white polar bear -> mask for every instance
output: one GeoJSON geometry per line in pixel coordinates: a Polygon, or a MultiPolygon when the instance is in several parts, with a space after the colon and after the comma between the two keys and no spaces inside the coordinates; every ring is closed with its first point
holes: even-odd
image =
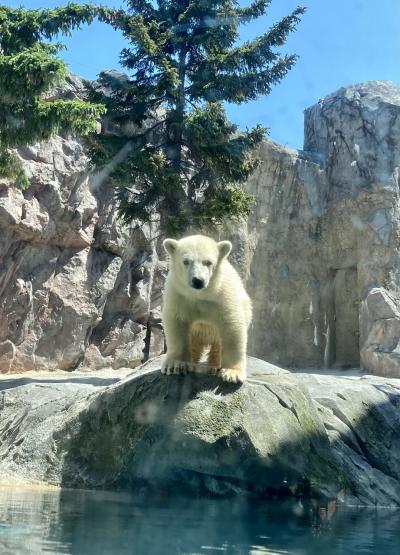
{"type": "Polygon", "coordinates": [[[209,372],[217,372],[227,382],[243,382],[246,378],[246,365],[247,331],[251,321],[252,313],[251,303],[238,274],[227,259],[232,247],[229,241],[216,242],[212,239],[201,235],[193,235],[180,240],[166,239],[163,244],[170,257],[170,268],[166,282],[163,309],[163,320],[167,346],[167,352],[161,371],[166,374],[178,374],[197,369],[197,365],[204,350],[210,346],[207,365],[209,372]]]}

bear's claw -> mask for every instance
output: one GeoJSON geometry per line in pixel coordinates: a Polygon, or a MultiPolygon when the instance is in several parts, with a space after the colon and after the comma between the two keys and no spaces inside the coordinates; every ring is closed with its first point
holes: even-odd
{"type": "Polygon", "coordinates": [[[220,372],[221,377],[224,381],[234,383],[243,383],[246,379],[246,373],[244,370],[240,369],[222,368],[220,372]]]}
{"type": "Polygon", "coordinates": [[[208,374],[215,375],[219,373],[220,369],[221,368],[216,368],[207,366],[207,364],[203,362],[197,364],[193,364],[191,368],[191,371],[197,374],[208,374]]]}
{"type": "Polygon", "coordinates": [[[168,360],[163,363],[161,369],[161,373],[168,375],[183,375],[190,371],[191,367],[190,363],[184,361],[168,360]]]}

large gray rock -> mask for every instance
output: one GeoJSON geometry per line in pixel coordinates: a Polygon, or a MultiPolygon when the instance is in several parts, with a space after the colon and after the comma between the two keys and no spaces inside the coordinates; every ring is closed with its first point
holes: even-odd
{"type": "Polygon", "coordinates": [[[165,489],[176,486],[196,492],[223,495],[247,492],[260,496],[283,495],[338,499],[351,504],[400,506],[400,386],[398,380],[368,376],[341,377],[311,374],[293,374],[251,357],[248,362],[250,378],[243,386],[229,385],[214,376],[196,375],[166,377],[160,374],[158,358],[134,372],[123,370],[119,379],[109,374],[49,374],[41,376],[0,379],[0,472],[2,479],[26,482],[38,481],[68,487],[91,488],[141,488],[145,485],[165,489]]]}
{"type": "Polygon", "coordinates": [[[292,151],[270,142],[263,144],[259,153],[263,162],[249,181],[247,188],[257,196],[257,205],[250,217],[248,227],[250,249],[254,254],[250,259],[248,288],[255,305],[254,323],[250,336],[250,350],[252,354],[285,366],[308,367],[347,367],[363,365],[369,372],[386,375],[400,376],[400,361],[397,351],[400,321],[398,308],[388,322],[384,320],[377,305],[368,299],[371,291],[378,288],[397,307],[400,300],[399,222],[400,112],[400,86],[387,82],[370,82],[341,89],[305,111],[305,131],[304,152],[292,151]]]}
{"type": "Polygon", "coordinates": [[[367,295],[361,306],[361,321],[363,325],[362,334],[362,339],[361,360],[365,368],[372,368],[375,374],[386,376],[391,376],[398,377],[400,372],[400,312],[398,306],[398,300],[386,290],[382,288],[373,288],[367,295]]]}
{"type": "MultiPolygon", "coordinates": [[[[136,223],[126,227],[117,221],[112,190],[89,173],[89,164],[80,141],[76,138],[55,137],[49,142],[22,149],[18,152],[31,179],[31,187],[23,193],[3,178],[0,183],[0,372],[20,372],[27,370],[75,369],[83,366],[92,368],[136,366],[142,362],[147,322],[150,316],[154,321],[158,318],[165,264],[158,261],[149,229],[137,229],[136,223]]],[[[159,354],[163,348],[162,338],[156,330],[150,349],[150,354],[159,354]]]]}

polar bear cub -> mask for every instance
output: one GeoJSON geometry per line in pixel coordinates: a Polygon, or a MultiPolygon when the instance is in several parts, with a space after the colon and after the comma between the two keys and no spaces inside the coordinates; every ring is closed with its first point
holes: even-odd
{"type": "Polygon", "coordinates": [[[200,235],[192,235],[179,240],[165,239],[163,245],[170,258],[170,268],[166,282],[163,307],[163,320],[167,346],[167,352],[161,371],[166,374],[179,374],[196,369],[204,350],[209,348],[207,367],[210,372],[216,372],[227,382],[243,382],[246,378],[246,364],[247,332],[251,321],[252,311],[251,303],[238,274],[227,259],[233,245],[228,241],[215,242],[212,238],[200,235]]]}

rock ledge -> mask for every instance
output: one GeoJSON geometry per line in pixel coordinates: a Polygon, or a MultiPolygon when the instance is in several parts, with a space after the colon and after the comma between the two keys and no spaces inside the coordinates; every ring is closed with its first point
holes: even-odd
{"type": "Polygon", "coordinates": [[[83,373],[75,375],[60,373],[0,379],[0,472],[3,479],[43,483],[76,488],[134,488],[148,484],[163,488],[178,486],[206,494],[227,495],[247,492],[264,497],[285,495],[337,499],[349,504],[400,506],[400,380],[370,376],[345,377],[320,374],[294,374],[257,359],[249,358],[249,380],[242,386],[229,385],[212,376],[198,375],[164,377],[159,372],[160,359],[155,359],[134,372],[126,369],[119,378],[115,374],[83,373]]]}

